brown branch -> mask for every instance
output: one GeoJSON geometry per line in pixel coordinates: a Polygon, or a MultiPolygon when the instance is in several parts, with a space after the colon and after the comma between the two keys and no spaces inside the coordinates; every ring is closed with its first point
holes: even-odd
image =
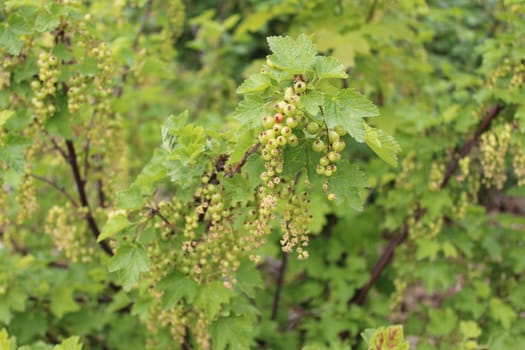
{"type": "Polygon", "coordinates": [[[73,205],[73,206],[78,207],[78,204],[74,198],[66,191],[64,187],[58,185],[58,184],[51,180],[41,176],[34,174],[29,173],[31,174],[28,175],[38,180],[47,184],[51,187],[54,188],[66,197],[73,205]]]}
{"type": "MultiPolygon", "coordinates": [[[[367,282],[361,289],[357,290],[353,297],[348,301],[348,305],[355,303],[359,305],[363,305],[370,290],[377,280],[383,270],[387,267],[393,256],[396,248],[404,242],[408,236],[409,232],[409,226],[405,222],[401,233],[393,237],[390,241],[380,257],[373,267],[370,278],[367,282]]],[[[496,105],[488,111],[471,138],[464,144],[459,153],[449,164],[446,172],[440,185],[440,189],[444,189],[448,184],[458,167],[459,159],[466,157],[478,141],[481,134],[486,131],[493,119],[496,118],[503,109],[502,105],[496,105]]],[[[419,209],[415,216],[416,223],[426,214],[426,209],[419,209]]]]}
{"type": "Polygon", "coordinates": [[[279,268],[276,284],[276,288],[272,305],[271,316],[271,320],[276,320],[280,302],[282,288],[284,281],[284,276],[287,265],[288,257],[288,253],[283,252],[281,260],[281,264],[279,268]]]}
{"type": "Polygon", "coordinates": [[[242,168],[246,163],[249,157],[258,151],[261,146],[261,144],[257,143],[252,146],[243,156],[241,160],[232,166],[225,174],[226,177],[232,177],[236,174],[240,172],[242,168]]]}
{"type": "MultiPolygon", "coordinates": [[[[90,209],[87,195],[85,189],[85,185],[86,181],[81,176],[78,164],[78,160],[74,145],[72,140],[66,140],[66,145],[68,152],[68,162],[72,170],[74,182],[75,182],[80,202],[83,207],[87,209],[87,213],[85,215],[87,223],[95,238],[97,240],[101,232],[94,218],[90,209]]],[[[112,250],[107,241],[103,241],[98,243],[106,253],[111,256],[114,254],[112,250]]]]}
{"type": "Polygon", "coordinates": [[[366,21],[366,23],[370,23],[372,20],[374,16],[378,2],[378,0],[374,0],[368,14],[366,21]]]}

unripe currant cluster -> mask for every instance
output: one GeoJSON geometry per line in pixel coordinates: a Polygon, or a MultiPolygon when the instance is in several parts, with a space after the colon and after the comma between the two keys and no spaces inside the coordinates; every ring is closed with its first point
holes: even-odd
{"type": "Polygon", "coordinates": [[[26,219],[30,218],[34,212],[38,209],[39,206],[36,197],[36,189],[33,177],[25,175],[22,180],[17,191],[16,200],[18,204],[18,212],[17,223],[20,224],[24,223],[26,219]]]}
{"type": "Polygon", "coordinates": [[[37,62],[39,70],[39,80],[32,81],[31,86],[34,93],[34,96],[31,101],[37,115],[42,121],[55,112],[55,107],[47,97],[50,96],[54,96],[56,92],[56,84],[58,80],[59,72],[59,61],[56,57],[45,52],[40,52],[37,62]]]}
{"type": "Polygon", "coordinates": [[[296,194],[293,186],[288,186],[283,192],[282,197],[289,197],[283,211],[283,217],[281,223],[281,227],[283,234],[283,236],[280,242],[283,251],[289,253],[295,249],[298,254],[298,259],[302,260],[308,258],[308,252],[303,248],[308,246],[309,239],[308,236],[309,232],[308,227],[312,217],[310,213],[310,202],[308,192],[303,192],[300,194],[296,194]]]}
{"type": "Polygon", "coordinates": [[[333,175],[337,170],[336,163],[340,160],[341,156],[340,152],[343,151],[346,146],[345,142],[340,138],[346,134],[346,132],[342,126],[337,126],[333,129],[323,128],[316,122],[311,122],[307,124],[306,129],[309,133],[316,136],[316,138],[312,145],[313,150],[318,153],[324,153],[324,155],[320,158],[319,163],[316,167],[317,174],[329,177],[333,175]]]}
{"type": "Polygon", "coordinates": [[[68,108],[69,112],[73,114],[79,111],[82,105],[87,102],[87,77],[80,75],[75,75],[70,78],[68,82],[68,108]]]}
{"type": "Polygon", "coordinates": [[[65,207],[53,206],[48,212],[44,228],[44,232],[50,236],[58,249],[64,253],[67,258],[74,262],[90,262],[95,254],[95,250],[90,244],[91,242],[86,235],[82,227],[77,224],[85,219],[81,216],[86,215],[78,209],[67,205],[65,207]]]}
{"type": "Polygon", "coordinates": [[[494,186],[498,189],[502,189],[507,177],[505,165],[505,160],[511,137],[512,128],[510,124],[506,124],[497,132],[492,130],[482,135],[481,138],[480,148],[481,154],[481,163],[483,170],[484,176],[482,181],[487,187],[494,186]]]}
{"type": "Polygon", "coordinates": [[[428,188],[432,191],[438,191],[440,188],[445,172],[445,165],[441,163],[433,162],[435,163],[432,163],[429,175],[428,182],[428,188]]]}
{"type": "Polygon", "coordinates": [[[174,227],[182,218],[182,212],[183,206],[181,202],[174,196],[170,201],[161,201],[158,205],[158,211],[161,216],[161,220],[157,221],[155,228],[162,230],[162,238],[167,239],[174,233],[174,227]]]}
{"type": "Polygon", "coordinates": [[[294,129],[303,127],[305,120],[304,114],[296,107],[301,95],[306,91],[306,84],[300,77],[296,77],[294,85],[285,89],[284,95],[284,99],[276,102],[274,108],[276,113],[272,116],[262,116],[262,125],[265,130],[259,134],[258,140],[263,146],[261,150],[262,158],[266,161],[265,164],[266,171],[261,174],[261,179],[268,188],[273,188],[279,184],[281,179],[279,175],[283,170],[283,151],[285,146],[288,145],[295,148],[299,143],[299,139],[293,132],[294,129]]]}
{"type": "Polygon", "coordinates": [[[469,173],[470,161],[470,157],[466,156],[468,157],[461,158],[459,161],[459,168],[460,172],[457,176],[456,178],[459,182],[463,182],[467,177],[469,173]]]}
{"type": "Polygon", "coordinates": [[[525,185],[525,157],[524,146],[519,142],[513,147],[512,152],[513,156],[512,159],[513,169],[518,181],[518,186],[522,186],[525,185]]]}
{"type": "Polygon", "coordinates": [[[201,203],[197,206],[196,210],[199,215],[204,215],[204,220],[210,220],[214,223],[220,222],[222,218],[228,218],[231,214],[229,208],[225,207],[222,193],[223,191],[222,186],[211,183],[209,183],[209,177],[205,174],[201,180],[204,184],[203,188],[198,188],[195,194],[195,199],[201,203]]]}
{"type": "Polygon", "coordinates": [[[113,68],[112,56],[111,51],[107,43],[102,43],[97,47],[93,48],[92,53],[94,57],[98,60],[97,68],[101,70],[101,73],[95,76],[94,83],[96,89],[95,96],[98,100],[96,107],[97,114],[107,116],[111,113],[111,108],[109,98],[112,94],[111,83],[113,68]]]}

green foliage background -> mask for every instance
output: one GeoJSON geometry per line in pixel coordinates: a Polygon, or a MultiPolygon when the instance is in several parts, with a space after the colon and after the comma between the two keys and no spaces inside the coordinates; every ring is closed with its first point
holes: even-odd
{"type": "MultiPolygon", "coordinates": [[[[516,0],[486,1],[283,0],[247,1],[68,0],[54,1],[6,0],[0,4],[0,169],[2,189],[0,197],[0,349],[386,349],[407,349],[402,334],[413,349],[521,349],[525,341],[525,137],[525,3],[516,0]],[[250,214],[263,165],[259,153],[250,152],[261,130],[260,117],[272,110],[268,104],[302,72],[316,82],[299,102],[309,118],[332,125],[344,125],[348,132],[339,170],[328,182],[338,201],[329,201],[322,189],[323,178],[315,175],[316,156],[310,151],[311,137],[296,149],[286,148],[283,178],[302,177],[298,189],[309,194],[309,259],[299,260],[296,253],[285,254],[280,250],[281,226],[274,222],[256,265],[244,255],[232,276],[211,275],[197,280],[178,255],[183,243],[181,236],[204,172],[224,185],[224,204],[240,203],[241,219],[250,214]],[[58,57],[56,91],[39,96],[43,54],[58,57]],[[73,85],[89,98],[85,101],[70,91],[73,85]],[[402,333],[398,327],[381,328],[390,324],[403,324],[402,333]]],[[[222,261],[236,244],[218,247],[222,261]]],[[[208,228],[201,222],[197,230],[201,238],[208,228]]],[[[236,222],[236,232],[243,236],[244,228],[236,222]]]]}

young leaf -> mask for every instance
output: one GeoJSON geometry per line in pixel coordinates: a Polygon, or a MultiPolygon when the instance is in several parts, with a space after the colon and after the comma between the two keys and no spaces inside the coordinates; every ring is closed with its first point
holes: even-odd
{"type": "Polygon", "coordinates": [[[106,223],[100,235],[96,241],[99,242],[112,236],[118,232],[129,226],[134,224],[128,220],[127,216],[125,211],[119,211],[109,218],[109,219],[106,223]]]}
{"type": "Polygon", "coordinates": [[[244,317],[230,316],[232,317],[224,317],[220,318],[211,325],[209,329],[213,344],[213,349],[219,350],[223,350],[227,348],[230,350],[242,350],[250,348],[252,328],[249,321],[244,317]]]}
{"type": "Polygon", "coordinates": [[[315,61],[314,69],[319,79],[334,78],[341,78],[343,79],[348,77],[347,73],[345,72],[345,68],[343,64],[334,57],[318,56],[315,61]]]}
{"type": "Polygon", "coordinates": [[[258,92],[263,91],[270,86],[271,82],[268,76],[260,73],[255,73],[257,74],[252,74],[249,78],[245,80],[243,84],[237,88],[236,92],[239,94],[245,94],[258,92]]]}
{"type": "Polygon", "coordinates": [[[164,291],[162,298],[162,305],[164,309],[168,309],[176,305],[183,297],[187,304],[192,304],[197,294],[198,284],[190,277],[175,272],[170,274],[158,283],[158,289],[164,291]]]}
{"type": "Polygon", "coordinates": [[[336,204],[343,206],[348,206],[357,211],[361,211],[363,208],[363,199],[360,193],[360,189],[367,187],[367,182],[364,173],[356,166],[351,164],[347,161],[342,161],[338,163],[338,169],[336,173],[329,178],[329,192],[336,194],[336,204]]]}
{"type": "Polygon", "coordinates": [[[37,17],[35,21],[35,29],[40,32],[47,32],[52,30],[56,28],[60,23],[59,18],[50,13],[46,10],[43,10],[37,17]]]}
{"type": "Polygon", "coordinates": [[[345,89],[332,96],[326,95],[324,103],[325,108],[324,113],[326,121],[329,127],[334,127],[340,124],[357,142],[364,142],[366,133],[365,131],[363,118],[378,116],[379,114],[377,107],[370,101],[366,98],[352,89],[345,89]]]}
{"type": "Polygon", "coordinates": [[[232,296],[232,292],[228,289],[219,281],[214,281],[201,287],[195,300],[194,305],[203,309],[206,317],[209,321],[213,320],[220,310],[222,304],[228,302],[232,296]]]}
{"type": "Polygon", "coordinates": [[[371,127],[364,123],[365,131],[365,141],[368,146],[382,159],[389,164],[395,167],[397,166],[397,153],[401,151],[401,147],[399,145],[393,137],[384,133],[382,130],[371,127]]]}
{"type": "Polygon", "coordinates": [[[268,59],[278,68],[294,73],[301,74],[310,69],[315,60],[316,54],[316,48],[312,41],[304,34],[300,34],[296,40],[288,36],[284,37],[280,36],[272,36],[267,39],[270,48],[273,53],[268,59]]]}
{"type": "Polygon", "coordinates": [[[149,270],[149,259],[145,248],[141,245],[135,245],[128,244],[120,246],[115,255],[111,259],[109,263],[109,272],[117,272],[117,274],[122,283],[125,290],[129,290],[136,283],[141,272],[145,272],[149,270]]]}
{"type": "Polygon", "coordinates": [[[264,100],[265,99],[258,95],[247,95],[244,100],[239,103],[237,107],[233,113],[233,117],[238,120],[244,125],[250,128],[254,128],[259,126],[261,122],[261,118],[269,112],[264,100]]]}
{"type": "Polygon", "coordinates": [[[80,338],[77,336],[73,336],[61,342],[62,343],[53,347],[53,350],[82,350],[82,345],[80,342],[80,338]]]}

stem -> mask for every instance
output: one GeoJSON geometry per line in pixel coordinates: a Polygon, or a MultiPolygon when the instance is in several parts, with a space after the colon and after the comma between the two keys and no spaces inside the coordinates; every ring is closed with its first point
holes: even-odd
{"type": "Polygon", "coordinates": [[[236,174],[239,173],[242,168],[246,163],[249,157],[258,151],[261,146],[261,144],[257,143],[252,146],[243,156],[241,160],[231,167],[225,174],[226,177],[232,177],[236,174]]]}
{"type": "Polygon", "coordinates": [[[271,317],[271,321],[276,320],[280,302],[282,288],[284,281],[284,276],[287,265],[288,257],[288,253],[283,252],[281,260],[281,265],[278,274],[276,283],[277,283],[272,306],[271,317]]]}
{"type": "Polygon", "coordinates": [[[136,33],[132,44],[132,47],[135,51],[138,47],[138,43],[140,36],[142,33],[144,29],[146,21],[150,14],[153,2],[153,0],[149,0],[146,4],[145,7],[145,11],[141,19],[141,21],[138,29],[136,33]]]}
{"type": "MultiPolygon", "coordinates": [[[[74,146],[73,141],[71,140],[66,140],[66,146],[68,153],[68,162],[72,170],[74,181],[76,185],[78,194],[80,202],[83,207],[87,209],[86,216],[86,220],[89,227],[92,232],[96,240],[100,234],[100,230],[94,218],[90,209],[88,200],[87,195],[85,189],[85,185],[86,181],[81,176],[78,164],[78,160],[74,146]]],[[[106,253],[111,256],[114,254],[111,248],[106,241],[99,242],[99,244],[106,253]]]]}
{"type": "MultiPolygon", "coordinates": [[[[361,289],[357,290],[353,297],[347,303],[348,306],[354,303],[361,305],[365,303],[368,293],[380,275],[383,270],[387,267],[393,256],[396,248],[404,242],[408,236],[409,232],[409,225],[405,223],[400,234],[391,239],[384,251],[373,267],[370,278],[367,282],[361,289]]],[[[453,175],[458,168],[459,160],[467,156],[477,142],[481,134],[485,132],[494,118],[496,118],[503,109],[502,105],[497,105],[489,109],[489,110],[470,139],[464,144],[460,151],[458,156],[453,159],[449,164],[443,179],[440,185],[440,189],[444,189],[448,184],[453,175]]],[[[425,208],[418,210],[415,216],[416,223],[427,213],[425,208]]]]}
{"type": "Polygon", "coordinates": [[[366,21],[366,23],[370,23],[374,16],[375,12],[378,2],[378,0],[374,0],[368,14],[366,21]]]}
{"type": "Polygon", "coordinates": [[[74,198],[66,191],[64,187],[58,185],[58,184],[51,180],[41,176],[34,174],[30,174],[28,175],[40,181],[45,183],[54,188],[66,197],[73,205],[73,206],[78,207],[78,204],[74,198]]]}

